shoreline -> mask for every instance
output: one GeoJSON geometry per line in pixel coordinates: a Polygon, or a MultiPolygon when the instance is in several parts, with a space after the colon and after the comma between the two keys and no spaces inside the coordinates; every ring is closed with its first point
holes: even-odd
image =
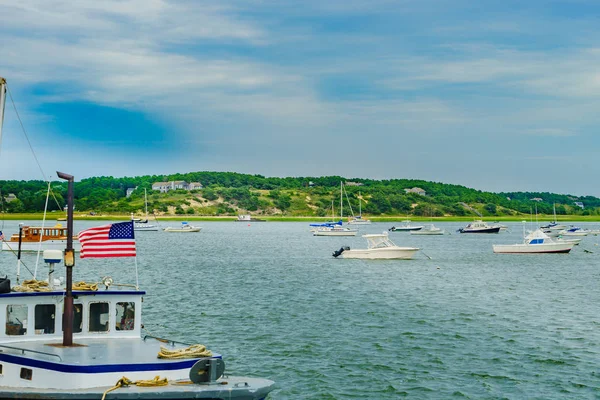
{"type": "MultiPolygon", "coordinates": [[[[362,215],[374,222],[401,222],[408,219],[412,221],[424,223],[449,222],[468,222],[479,219],[486,221],[511,222],[530,222],[535,221],[541,224],[553,221],[555,218],[551,215],[538,215],[534,220],[529,216],[489,216],[485,217],[467,216],[427,217],[419,217],[415,216],[409,217],[405,215],[391,216],[371,217],[362,215]]],[[[150,217],[149,221],[180,221],[247,222],[252,223],[258,221],[238,221],[237,216],[210,216],[188,215],[169,215],[156,218],[150,217]]],[[[274,216],[256,215],[256,217],[268,222],[325,222],[331,220],[331,217],[297,216],[274,216]]],[[[92,216],[87,214],[74,214],[74,220],[81,221],[85,220],[96,221],[126,221],[130,219],[131,215],[117,214],[105,214],[92,216]]],[[[557,222],[600,222],[600,215],[580,216],[582,215],[562,215],[557,218],[557,222]]],[[[3,214],[1,220],[43,220],[43,213],[21,213],[17,214],[3,214]]],[[[67,221],[58,221],[54,215],[46,215],[46,220],[55,222],[59,224],[67,221]]],[[[347,218],[343,217],[344,222],[347,222],[347,218]]]]}

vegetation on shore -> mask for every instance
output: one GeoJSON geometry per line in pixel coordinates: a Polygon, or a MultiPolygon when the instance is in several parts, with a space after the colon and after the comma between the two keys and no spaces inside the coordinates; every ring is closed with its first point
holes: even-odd
{"type": "MultiPolygon", "coordinates": [[[[537,214],[540,220],[552,218],[554,205],[559,219],[573,221],[600,220],[600,199],[595,197],[529,192],[497,193],[485,192],[458,185],[409,179],[375,180],[354,178],[348,179],[339,176],[278,178],[227,172],[197,172],[164,176],[147,176],[126,178],[100,177],[83,179],[75,185],[76,218],[127,219],[131,214],[144,215],[144,188],[148,194],[148,211],[161,219],[171,218],[196,220],[221,218],[230,220],[239,214],[252,214],[268,220],[322,220],[339,217],[340,181],[345,182],[344,215],[358,214],[359,202],[363,214],[375,221],[395,221],[409,217],[413,219],[456,220],[470,220],[476,217],[501,220],[529,220],[532,214],[537,214]],[[204,187],[193,191],[175,190],[164,193],[152,190],[153,182],[183,180],[189,182],[201,182],[204,187]],[[425,195],[405,191],[416,187],[424,189],[425,195]],[[126,196],[127,188],[136,188],[130,196],[126,196]],[[578,207],[575,202],[582,202],[585,208],[578,207]]],[[[47,183],[40,181],[0,181],[2,208],[6,218],[39,219],[46,203],[47,183]],[[10,193],[16,197],[7,202],[10,193]]],[[[67,186],[65,182],[52,182],[48,210],[53,215],[62,213],[65,202],[67,186]]]]}

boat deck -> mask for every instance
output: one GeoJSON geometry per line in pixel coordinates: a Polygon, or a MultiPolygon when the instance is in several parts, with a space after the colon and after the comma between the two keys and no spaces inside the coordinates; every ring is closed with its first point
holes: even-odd
{"type": "MultiPolygon", "coordinates": [[[[161,346],[166,347],[171,350],[188,347],[184,345],[171,346],[171,344],[163,343],[153,338],[144,339],[135,337],[116,340],[96,339],[78,339],[74,337],[74,347],[61,347],[61,340],[33,341],[12,342],[0,345],[0,360],[12,361],[18,359],[20,364],[66,372],[93,373],[127,371],[171,370],[191,367],[200,357],[189,359],[159,359],[157,356],[161,346]]],[[[213,357],[221,358],[220,354],[213,353],[213,357]]]]}

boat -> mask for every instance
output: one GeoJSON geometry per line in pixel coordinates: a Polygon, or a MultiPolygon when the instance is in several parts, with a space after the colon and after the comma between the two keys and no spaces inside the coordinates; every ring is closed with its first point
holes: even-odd
{"type": "MultiPolygon", "coordinates": [[[[354,236],[358,233],[358,229],[353,229],[346,227],[341,226],[341,221],[343,221],[343,184],[344,183],[340,182],[340,225],[333,223],[331,224],[327,223],[323,226],[314,227],[311,231],[313,232],[313,236],[354,236]]],[[[332,204],[332,213],[334,213],[333,208],[333,201],[332,204]]]]}
{"type": "Polygon", "coordinates": [[[445,230],[434,226],[434,224],[429,224],[422,228],[423,229],[409,231],[411,235],[443,235],[445,234],[445,230]]]}
{"type": "Polygon", "coordinates": [[[133,212],[131,215],[132,221],[134,221],[134,230],[139,232],[146,231],[159,231],[158,225],[149,223],[148,218],[147,194],[146,187],[144,189],[145,211],[146,218],[143,221],[139,218],[134,218],[133,212]]]}
{"type": "MultiPolygon", "coordinates": [[[[67,228],[59,224],[52,227],[28,226],[19,226],[20,233],[12,234],[8,240],[2,240],[2,250],[17,252],[19,249],[19,241],[21,242],[20,249],[23,252],[34,252],[46,250],[62,250],[66,246],[67,240],[67,228]]],[[[75,236],[73,246],[75,251],[79,252],[81,247],[75,236]]]]}
{"type": "Polygon", "coordinates": [[[587,236],[590,232],[586,230],[575,226],[571,226],[571,227],[562,230],[558,232],[559,236],[587,236]]]}
{"type": "Polygon", "coordinates": [[[404,232],[420,230],[425,226],[421,225],[412,225],[410,220],[405,220],[401,222],[403,223],[403,224],[399,226],[393,226],[387,230],[390,231],[395,232],[398,231],[406,231],[404,232]]]}
{"type": "Polygon", "coordinates": [[[201,229],[201,227],[198,227],[190,225],[186,222],[182,222],[180,227],[167,227],[163,229],[166,232],[199,232],[201,229]]]}
{"type": "Polygon", "coordinates": [[[250,214],[243,214],[237,216],[237,222],[265,222],[265,220],[252,217],[250,214]]]}
{"type": "Polygon", "coordinates": [[[555,203],[553,203],[553,221],[552,221],[546,225],[540,227],[544,233],[551,237],[555,237],[559,236],[559,232],[569,228],[565,225],[557,223],[556,210],[555,203]]]}
{"type": "Polygon", "coordinates": [[[349,218],[348,224],[355,225],[366,225],[371,224],[371,220],[362,217],[362,209],[361,207],[362,199],[359,191],[359,197],[358,195],[359,203],[359,215],[357,216],[353,216],[349,218]]]}
{"type": "MultiPolygon", "coordinates": [[[[44,250],[44,259],[49,268],[48,281],[20,281],[12,288],[8,279],[3,279],[0,285],[0,322],[5,329],[0,330],[0,399],[37,399],[44,400],[107,399],[217,399],[262,400],[274,389],[274,382],[267,379],[248,377],[223,376],[225,365],[222,355],[212,352],[202,345],[186,343],[142,334],[142,308],[145,291],[139,289],[136,261],[136,284],[116,284],[110,276],[101,279],[104,290],[98,290],[98,284],[73,283],[75,261],[73,225],[73,176],[59,172],[57,177],[68,180],[68,212],[66,244],[62,250],[44,250]],[[52,273],[62,260],[66,268],[66,286],[56,285],[52,273]]],[[[86,242],[80,257],[122,257],[136,254],[133,222],[128,221],[83,231],[77,236],[86,242]]],[[[6,88],[6,81],[0,77],[0,133],[6,88]]]]}
{"type": "Polygon", "coordinates": [[[544,253],[566,253],[570,252],[575,244],[570,242],[558,241],[554,240],[543,232],[541,229],[537,229],[525,236],[523,242],[518,244],[498,245],[493,245],[493,253],[500,253],[525,254],[544,253]]]}
{"type": "Polygon", "coordinates": [[[412,259],[414,255],[419,249],[414,247],[402,247],[398,246],[391,241],[388,236],[388,232],[384,232],[380,234],[366,234],[361,236],[367,240],[367,249],[350,249],[349,247],[345,246],[334,252],[332,255],[337,258],[338,257],[352,259],[412,259]]]}
{"type": "Polygon", "coordinates": [[[458,229],[458,232],[463,233],[498,233],[501,228],[499,225],[490,225],[485,222],[481,220],[477,220],[462,228],[458,229]]]}

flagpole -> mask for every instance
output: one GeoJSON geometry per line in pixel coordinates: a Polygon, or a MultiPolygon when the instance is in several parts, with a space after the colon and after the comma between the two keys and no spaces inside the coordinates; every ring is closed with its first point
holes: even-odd
{"type": "Polygon", "coordinates": [[[137,258],[137,254],[134,258],[135,267],[136,283],[136,290],[139,290],[138,272],[137,258]]]}
{"type": "Polygon", "coordinates": [[[74,301],[72,291],[72,274],[75,261],[73,246],[73,207],[74,197],[73,190],[74,176],[57,171],[58,177],[68,181],[67,200],[67,245],[64,254],[64,262],[66,269],[66,291],[64,301],[63,332],[63,346],[69,347],[73,345],[74,301]]]}

